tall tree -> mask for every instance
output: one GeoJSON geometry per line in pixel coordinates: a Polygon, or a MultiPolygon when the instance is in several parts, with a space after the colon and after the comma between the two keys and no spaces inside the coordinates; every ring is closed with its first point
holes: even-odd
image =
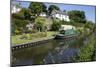
{"type": "Polygon", "coordinates": [[[44,4],[42,4],[42,8],[43,12],[47,12],[47,6],[44,4]]]}
{"type": "Polygon", "coordinates": [[[86,22],[86,18],[85,13],[84,11],[74,10],[68,12],[69,18],[71,20],[75,22],[85,23],[86,22]]]}
{"type": "Polygon", "coordinates": [[[54,5],[50,5],[48,9],[49,13],[49,16],[51,14],[53,10],[60,10],[60,8],[58,6],[54,5]]]}
{"type": "Polygon", "coordinates": [[[36,16],[39,16],[40,13],[44,11],[46,11],[46,7],[43,3],[39,2],[31,2],[29,6],[29,9],[32,11],[30,12],[36,16]]]}
{"type": "Polygon", "coordinates": [[[29,20],[31,19],[31,14],[29,9],[24,8],[22,9],[24,13],[24,19],[29,20]]]}
{"type": "Polygon", "coordinates": [[[35,19],[35,25],[38,31],[43,31],[45,24],[45,20],[46,19],[42,18],[39,17],[35,19]]]}
{"type": "Polygon", "coordinates": [[[53,22],[52,26],[50,27],[52,27],[52,31],[59,31],[59,30],[61,26],[60,20],[56,19],[54,19],[53,22]]]}

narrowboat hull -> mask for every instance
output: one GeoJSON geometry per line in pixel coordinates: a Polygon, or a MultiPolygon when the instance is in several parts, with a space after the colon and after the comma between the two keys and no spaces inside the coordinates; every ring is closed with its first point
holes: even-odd
{"type": "Polygon", "coordinates": [[[75,37],[78,35],[64,35],[60,34],[59,36],[59,34],[55,36],[55,39],[65,39],[75,37]]]}

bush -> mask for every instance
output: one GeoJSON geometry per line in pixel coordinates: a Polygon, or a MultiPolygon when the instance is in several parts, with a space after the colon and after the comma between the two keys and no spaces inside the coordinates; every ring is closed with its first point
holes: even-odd
{"type": "Polygon", "coordinates": [[[35,25],[38,31],[42,31],[40,32],[44,31],[45,23],[45,18],[41,17],[37,17],[39,18],[35,19],[35,25]]]}
{"type": "Polygon", "coordinates": [[[22,34],[23,33],[23,29],[24,31],[27,23],[28,23],[27,20],[15,19],[14,17],[12,20],[12,25],[11,23],[12,27],[12,34],[22,34]]]}
{"type": "Polygon", "coordinates": [[[70,21],[66,21],[62,20],[61,23],[61,24],[65,24],[64,25],[66,24],[69,25],[70,23],[70,21]]]}
{"type": "Polygon", "coordinates": [[[14,33],[17,35],[21,34],[22,33],[21,30],[17,29],[16,29],[14,33]]]}
{"type": "Polygon", "coordinates": [[[58,31],[60,29],[61,25],[60,21],[56,20],[53,20],[52,29],[52,31],[58,31]]]}
{"type": "Polygon", "coordinates": [[[94,35],[90,36],[89,35],[89,40],[87,44],[83,47],[80,49],[80,53],[78,57],[76,57],[75,61],[79,61],[77,62],[83,61],[81,62],[87,61],[91,61],[96,60],[96,52],[95,54],[96,50],[96,44],[95,46],[96,42],[95,37],[94,35]]]}

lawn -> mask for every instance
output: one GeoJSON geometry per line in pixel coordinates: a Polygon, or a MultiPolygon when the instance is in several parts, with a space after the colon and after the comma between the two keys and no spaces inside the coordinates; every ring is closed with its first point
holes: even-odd
{"type": "Polygon", "coordinates": [[[53,37],[53,35],[57,34],[57,32],[51,31],[50,31],[46,33],[44,32],[39,32],[31,34],[17,35],[11,36],[11,41],[12,45],[16,45],[30,42],[42,40],[52,37],[53,37]]]}

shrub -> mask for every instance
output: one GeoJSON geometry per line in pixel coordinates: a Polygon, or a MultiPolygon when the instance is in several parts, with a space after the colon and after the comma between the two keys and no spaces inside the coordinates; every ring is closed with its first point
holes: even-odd
{"type": "Polygon", "coordinates": [[[88,42],[85,46],[80,49],[80,53],[78,57],[76,57],[75,61],[80,61],[78,62],[83,61],[90,61],[97,60],[95,58],[96,56],[95,51],[96,53],[96,48],[95,44],[96,44],[95,36],[91,35],[93,36],[89,36],[89,41],[88,42]]]}
{"type": "Polygon", "coordinates": [[[37,17],[39,18],[35,19],[35,25],[38,31],[42,31],[40,32],[44,31],[45,23],[45,18],[41,17],[37,17]]]}
{"type": "Polygon", "coordinates": [[[16,29],[14,33],[17,35],[21,34],[22,32],[20,30],[16,29]]]}
{"type": "Polygon", "coordinates": [[[53,20],[52,29],[54,31],[58,31],[61,26],[61,25],[60,21],[56,20],[53,20]]]}
{"type": "Polygon", "coordinates": [[[12,30],[12,34],[22,34],[24,29],[25,28],[27,23],[28,23],[27,20],[15,19],[14,17],[12,20],[12,24],[11,24],[13,29],[12,30]]]}

